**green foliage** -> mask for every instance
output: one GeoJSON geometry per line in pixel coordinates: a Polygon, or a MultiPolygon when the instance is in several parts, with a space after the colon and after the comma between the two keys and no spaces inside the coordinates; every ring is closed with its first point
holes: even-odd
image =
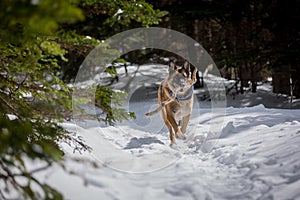
{"type": "Polygon", "coordinates": [[[126,120],[130,118],[135,118],[135,114],[131,112],[128,112],[126,109],[122,108],[123,105],[126,101],[128,94],[124,92],[120,91],[115,91],[109,88],[101,86],[97,86],[96,88],[95,97],[95,105],[103,111],[103,112],[99,114],[98,119],[110,125],[114,125],[115,122],[120,122],[124,120],[126,120]]]}
{"type": "Polygon", "coordinates": [[[27,119],[18,119],[10,120],[7,116],[3,115],[0,118],[0,165],[1,171],[0,176],[5,185],[5,187],[1,189],[1,199],[5,198],[4,193],[8,193],[12,190],[16,190],[24,199],[36,199],[40,198],[49,199],[62,199],[61,194],[46,184],[41,182],[34,177],[35,173],[46,169],[52,165],[52,162],[60,162],[63,157],[63,153],[60,149],[57,143],[61,138],[65,137],[66,132],[61,128],[48,121],[47,123],[44,119],[39,119],[35,121],[27,119]],[[26,168],[27,159],[36,160],[43,164],[42,167],[36,168],[30,171],[26,168]],[[20,184],[18,180],[23,178],[27,179],[26,184],[20,184]],[[40,189],[43,189],[43,194],[36,192],[40,189]],[[34,184],[35,188],[31,188],[34,184]]]}
{"type": "Polygon", "coordinates": [[[143,0],[137,0],[139,1],[134,0],[126,1],[118,0],[116,1],[111,1],[107,4],[109,9],[109,13],[112,17],[107,19],[106,22],[107,23],[111,25],[118,24],[127,26],[133,21],[135,21],[139,23],[143,26],[145,27],[149,27],[150,25],[157,24],[162,20],[160,19],[168,13],[166,11],[154,10],[152,5],[148,3],[147,3],[143,0]]]}
{"type": "Polygon", "coordinates": [[[69,116],[71,107],[70,90],[58,77],[60,70],[59,61],[67,60],[64,56],[66,52],[56,40],[57,36],[56,31],[60,24],[77,20],[83,19],[81,11],[68,1],[58,1],[42,0],[35,4],[28,1],[16,1],[6,0],[0,2],[0,7],[3,9],[0,14],[0,92],[0,106],[1,110],[0,123],[0,176],[5,188],[0,188],[0,199],[10,198],[10,192],[18,192],[23,199],[62,199],[62,195],[51,187],[35,178],[35,173],[48,168],[55,162],[62,165],[63,153],[57,143],[62,140],[71,140],[65,130],[60,127],[58,123],[69,116]],[[26,166],[29,160],[38,160],[43,167],[33,169],[29,172],[26,166]],[[24,184],[20,183],[19,179],[25,180],[24,184]],[[15,119],[8,119],[9,114],[15,119]]]}
{"type": "MultiPolygon", "coordinates": [[[[67,0],[41,0],[37,1],[23,0],[1,0],[0,5],[1,9],[0,18],[0,101],[0,182],[6,186],[0,189],[0,199],[9,199],[11,194],[17,192],[17,199],[63,199],[62,194],[34,177],[35,173],[46,169],[55,163],[63,167],[64,155],[59,145],[60,142],[65,142],[80,151],[89,149],[81,140],[73,137],[62,128],[59,123],[71,117],[71,97],[72,89],[61,79],[73,81],[79,67],[86,56],[93,48],[100,45],[104,50],[103,54],[113,54],[117,52],[105,50],[106,43],[101,43],[95,33],[100,33],[109,36],[105,31],[93,31],[97,26],[108,31],[113,25],[130,26],[134,21],[143,26],[148,26],[152,24],[157,24],[165,13],[154,9],[143,0],[131,1],[125,1],[91,0],[87,1],[67,0]],[[36,161],[43,166],[28,170],[27,164],[36,161]],[[122,14],[115,15],[119,8],[123,10],[122,14]],[[88,18],[84,22],[84,17],[88,18]],[[85,30],[90,31],[86,34],[85,30]]],[[[116,91],[97,85],[96,96],[96,104],[103,112],[98,119],[112,125],[116,122],[135,117],[134,113],[128,113],[122,106],[127,96],[126,93],[116,91]]],[[[107,71],[113,76],[117,76],[115,69],[111,68],[107,71]]]]}
{"type": "Polygon", "coordinates": [[[84,12],[86,19],[83,23],[78,23],[71,27],[82,35],[88,35],[100,39],[104,39],[115,34],[130,28],[143,27],[148,27],[152,25],[155,25],[162,21],[160,19],[168,13],[166,11],[162,11],[158,9],[154,9],[152,5],[148,3],[144,0],[117,0],[113,1],[109,0],[81,0],[79,4],[82,8],[84,12]]]}
{"type": "Polygon", "coordinates": [[[35,2],[35,1],[11,0],[4,0],[0,2],[1,11],[0,16],[1,25],[0,34],[1,42],[5,43],[10,42],[14,43],[27,41],[36,39],[37,35],[53,35],[53,32],[56,31],[60,23],[69,23],[74,22],[78,20],[82,20],[83,16],[81,10],[76,7],[74,0],[72,0],[72,5],[69,0],[64,1],[58,0],[46,0],[36,1],[37,3],[35,4],[30,2],[35,2]]]}
{"type": "Polygon", "coordinates": [[[65,44],[70,46],[69,47],[65,46],[63,47],[67,49],[71,48],[72,45],[90,45],[94,47],[100,44],[99,40],[89,37],[91,38],[81,35],[77,34],[74,30],[61,30],[59,33],[59,39],[61,44],[65,44]]]}
{"type": "Polygon", "coordinates": [[[62,45],[68,52],[66,55],[68,62],[61,62],[62,70],[62,76],[63,80],[70,82],[74,81],[79,67],[91,50],[99,45],[105,45],[102,42],[109,37],[115,34],[130,28],[140,27],[142,26],[147,27],[154,24],[158,24],[163,16],[167,14],[167,12],[154,9],[152,5],[144,1],[146,0],[132,0],[128,1],[120,0],[115,1],[107,0],[81,0],[78,4],[83,10],[85,20],[71,25],[63,25],[64,29],[59,32],[59,40],[62,45]]]}

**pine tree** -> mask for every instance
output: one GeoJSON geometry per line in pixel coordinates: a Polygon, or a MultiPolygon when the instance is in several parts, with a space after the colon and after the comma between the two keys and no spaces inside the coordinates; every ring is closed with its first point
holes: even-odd
{"type": "MultiPolygon", "coordinates": [[[[17,192],[17,199],[62,199],[63,197],[61,193],[35,177],[35,173],[46,169],[55,163],[63,167],[64,154],[59,145],[63,140],[80,150],[87,150],[88,146],[80,141],[73,137],[60,126],[61,121],[71,118],[71,99],[72,89],[60,77],[69,77],[74,78],[80,64],[91,49],[100,44],[96,35],[90,40],[86,40],[84,33],[76,30],[80,25],[90,27],[89,20],[83,21],[90,16],[93,20],[99,16],[93,12],[92,7],[97,8],[99,12],[106,9],[111,12],[102,22],[101,26],[112,27],[112,24],[119,23],[130,26],[131,21],[139,22],[143,27],[154,23],[158,23],[161,13],[152,9],[151,5],[146,3],[142,0],[136,1],[115,1],[111,4],[107,1],[45,0],[36,1],[22,0],[2,0],[0,4],[1,11],[0,16],[0,99],[0,199],[9,199],[11,194],[17,192]],[[118,6],[124,6],[124,16],[122,20],[116,22],[114,12],[118,10],[118,6]],[[29,160],[39,162],[43,167],[28,170],[25,163],[29,160]],[[132,9],[137,2],[143,4],[143,9],[132,9]],[[77,60],[75,48],[81,52],[81,57],[77,60]],[[61,67],[65,65],[76,69],[71,72],[66,68],[61,67]]],[[[121,104],[125,94],[118,94],[107,88],[97,85],[96,98],[96,105],[104,111],[106,118],[100,119],[112,125],[115,121],[133,118],[134,114],[121,109],[110,107],[111,95],[118,96],[115,104],[121,104]],[[112,115],[112,111],[118,113],[112,115]]]]}

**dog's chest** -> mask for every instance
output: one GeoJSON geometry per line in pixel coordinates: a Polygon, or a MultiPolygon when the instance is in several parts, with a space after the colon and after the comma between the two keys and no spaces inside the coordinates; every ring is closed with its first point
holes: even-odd
{"type": "Polygon", "coordinates": [[[191,107],[192,103],[190,99],[189,101],[180,101],[175,103],[171,105],[171,110],[173,114],[175,119],[177,120],[181,120],[184,117],[190,114],[192,110],[192,105],[191,107]]]}

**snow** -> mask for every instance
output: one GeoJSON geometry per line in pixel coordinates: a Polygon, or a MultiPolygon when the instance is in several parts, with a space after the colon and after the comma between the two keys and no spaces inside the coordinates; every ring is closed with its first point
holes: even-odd
{"type": "MultiPolygon", "coordinates": [[[[271,84],[263,84],[258,87],[258,91],[255,95],[247,91],[244,96],[238,95],[227,97],[226,115],[222,124],[211,120],[219,116],[213,116],[210,101],[195,101],[194,109],[187,133],[187,140],[177,139],[177,149],[170,148],[167,130],[161,121],[160,116],[156,115],[149,119],[144,119],[143,115],[156,106],[156,93],[157,85],[167,74],[166,66],[157,65],[129,66],[126,76],[123,68],[118,69],[120,82],[114,84],[114,89],[125,90],[130,92],[127,108],[136,113],[137,119],[121,123],[114,126],[98,126],[93,122],[87,120],[82,128],[78,124],[67,122],[62,124],[64,128],[81,136],[92,149],[92,151],[74,155],[72,148],[62,144],[66,154],[66,169],[73,173],[67,173],[59,167],[55,166],[46,172],[40,172],[37,176],[61,191],[67,199],[77,200],[82,199],[150,199],[206,200],[217,199],[300,199],[300,121],[299,102],[289,103],[288,97],[282,96],[278,97],[271,93],[271,84]],[[222,129],[220,137],[209,137],[212,126],[217,126],[222,129]],[[75,162],[73,158],[81,159],[85,162],[75,162]],[[93,166],[90,162],[96,162],[98,167],[93,166]]],[[[201,99],[202,92],[198,92],[197,99],[201,99]]]]}
{"type": "Polygon", "coordinates": [[[265,106],[267,108],[278,108],[291,109],[295,108],[300,109],[300,100],[298,99],[294,99],[292,103],[290,101],[290,97],[287,96],[282,94],[276,94],[272,93],[272,86],[269,81],[266,83],[260,83],[257,88],[259,90],[255,93],[253,93],[249,90],[245,91],[245,94],[241,95],[237,95],[230,98],[228,99],[234,98],[234,101],[229,101],[228,104],[229,106],[238,107],[249,107],[256,106],[261,104],[265,106]]]}

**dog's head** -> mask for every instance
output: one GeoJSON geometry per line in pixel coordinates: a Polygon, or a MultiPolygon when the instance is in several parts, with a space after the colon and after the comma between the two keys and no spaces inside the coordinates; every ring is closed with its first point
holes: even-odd
{"type": "Polygon", "coordinates": [[[182,67],[176,66],[177,65],[173,62],[170,62],[169,65],[169,70],[168,83],[169,89],[170,89],[174,92],[180,92],[180,93],[184,92],[190,88],[191,86],[191,84],[189,84],[191,79],[190,70],[190,66],[188,62],[186,60],[182,67]]]}

